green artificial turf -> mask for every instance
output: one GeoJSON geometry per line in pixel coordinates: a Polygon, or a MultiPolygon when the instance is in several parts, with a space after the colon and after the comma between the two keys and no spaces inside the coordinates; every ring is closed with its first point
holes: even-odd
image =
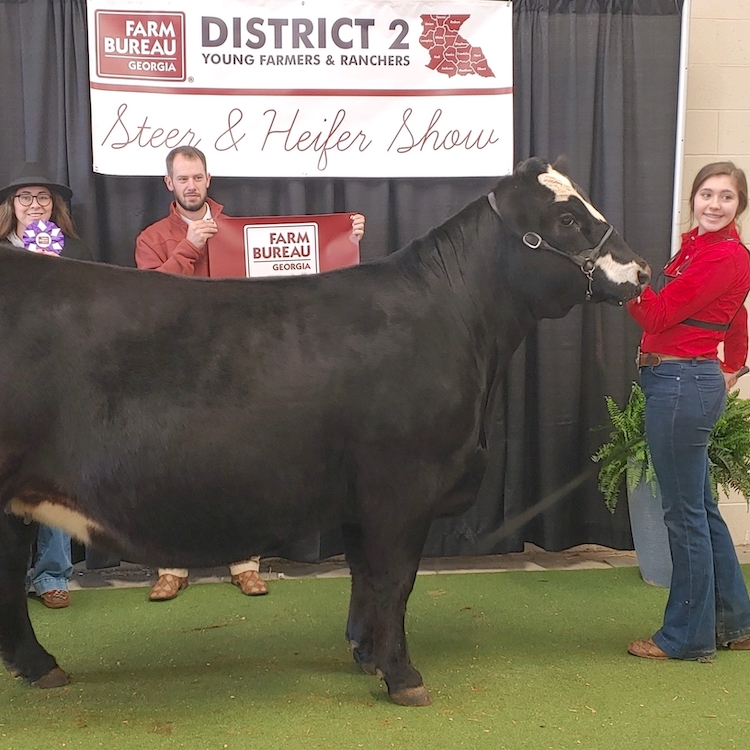
{"type": "Polygon", "coordinates": [[[148,603],[146,588],[73,592],[71,608],[51,612],[32,600],[29,606],[38,637],[73,677],[68,688],[41,691],[0,673],[0,749],[9,750],[186,748],[190,750],[401,748],[410,750],[456,748],[499,750],[586,748],[594,750],[673,749],[716,750],[750,748],[750,653],[721,651],[712,664],[640,660],[625,654],[628,641],[652,634],[660,622],[667,591],[644,585],[635,569],[420,575],[410,601],[407,623],[412,658],[433,695],[431,707],[405,708],[391,704],[380,680],[357,671],[343,637],[348,601],[349,579],[273,580],[269,597],[245,598],[229,584],[192,585],[169,603],[148,603]]]}

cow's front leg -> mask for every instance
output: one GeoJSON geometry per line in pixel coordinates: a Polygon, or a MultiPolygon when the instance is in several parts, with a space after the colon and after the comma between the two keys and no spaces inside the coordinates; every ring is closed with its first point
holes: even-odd
{"type": "Polygon", "coordinates": [[[413,587],[417,564],[412,571],[402,570],[402,574],[396,578],[393,570],[387,575],[379,575],[373,576],[370,583],[376,604],[375,626],[373,630],[373,658],[376,668],[376,673],[385,680],[391,700],[399,705],[410,706],[425,706],[431,703],[430,693],[424,685],[421,675],[412,664],[408,652],[405,631],[406,603],[413,587]]]}
{"type": "Polygon", "coordinates": [[[368,572],[363,553],[361,527],[354,524],[344,524],[342,528],[347,560],[351,574],[351,596],[346,631],[346,638],[351,648],[353,657],[364,673],[371,675],[376,674],[373,652],[373,629],[374,625],[373,598],[366,584],[368,572]]]}
{"type": "Polygon", "coordinates": [[[37,524],[26,525],[17,517],[0,513],[0,654],[5,665],[13,676],[21,676],[34,686],[42,688],[59,687],[69,682],[68,675],[58,666],[56,660],[38,643],[28,615],[25,581],[31,546],[37,524]]]}

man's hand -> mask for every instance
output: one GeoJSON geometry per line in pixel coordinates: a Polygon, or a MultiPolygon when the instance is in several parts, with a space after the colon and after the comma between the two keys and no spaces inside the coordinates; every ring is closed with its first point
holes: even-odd
{"type": "Polygon", "coordinates": [[[200,219],[202,220],[191,221],[188,226],[187,238],[196,248],[200,249],[204,247],[207,240],[216,234],[218,230],[216,223],[213,219],[200,219]]]}
{"type": "Polygon", "coordinates": [[[361,214],[357,213],[350,216],[352,223],[352,234],[357,240],[361,240],[364,234],[365,228],[365,216],[361,214]]]}

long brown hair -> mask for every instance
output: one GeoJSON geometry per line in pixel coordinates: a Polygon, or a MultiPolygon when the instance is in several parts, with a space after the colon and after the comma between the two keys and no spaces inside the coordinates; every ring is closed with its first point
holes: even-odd
{"type": "Polygon", "coordinates": [[[748,205],[748,188],[745,172],[731,161],[721,161],[707,164],[698,172],[693,182],[689,200],[690,210],[690,223],[694,221],[694,198],[705,181],[711,177],[719,175],[727,175],[732,179],[738,193],[739,203],[735,220],[745,211],[748,205]]]}
{"type": "MultiPolygon", "coordinates": [[[[66,237],[80,238],[74,227],[73,220],[67,203],[57,191],[49,189],[52,199],[52,208],[51,219],[62,231],[66,237]]],[[[0,238],[7,239],[11,233],[15,231],[17,222],[13,205],[15,193],[7,195],[5,200],[0,203],[0,238]]]]}

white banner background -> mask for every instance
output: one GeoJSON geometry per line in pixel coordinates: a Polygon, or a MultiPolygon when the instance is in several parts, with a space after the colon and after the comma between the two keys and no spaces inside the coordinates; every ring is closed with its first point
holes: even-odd
{"type": "Polygon", "coordinates": [[[93,171],[119,175],[163,175],[165,154],[177,145],[195,145],[205,153],[213,176],[423,177],[428,176],[500,176],[513,168],[512,51],[512,3],[483,0],[468,2],[342,2],[335,13],[323,0],[266,1],[214,0],[210,3],[179,0],[90,0],[88,4],[93,153],[93,171]],[[454,16],[452,23],[434,16],[454,16]],[[431,28],[430,39],[419,40],[431,28]]]}

